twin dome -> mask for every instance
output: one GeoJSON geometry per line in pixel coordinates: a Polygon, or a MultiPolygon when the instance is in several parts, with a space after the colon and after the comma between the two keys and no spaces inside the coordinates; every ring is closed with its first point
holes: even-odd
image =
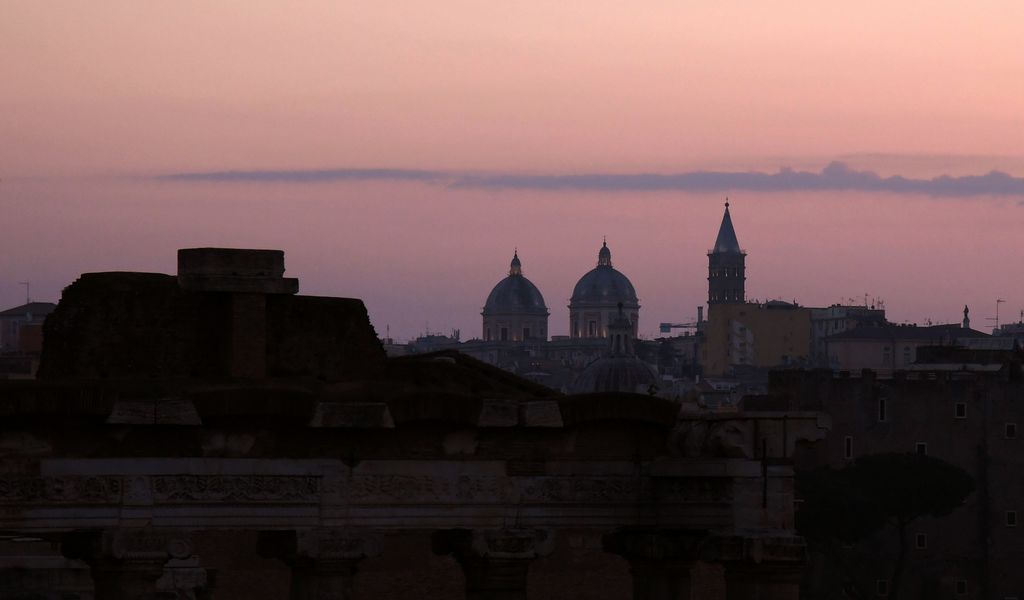
{"type": "Polygon", "coordinates": [[[541,293],[537,287],[528,279],[522,275],[521,264],[516,251],[512,260],[508,277],[501,280],[492,290],[488,296],[482,314],[514,313],[519,312],[548,315],[549,313],[541,293]]]}
{"type": "MultiPolygon", "coordinates": [[[[570,302],[570,337],[607,337],[609,328],[621,305],[632,322],[635,336],[639,305],[635,289],[627,277],[612,266],[610,250],[605,242],[599,251],[597,266],[582,276],[575,286],[570,302]]],[[[484,340],[521,341],[533,338],[547,339],[547,318],[549,311],[540,290],[523,275],[521,262],[516,251],[512,260],[508,276],[496,284],[488,296],[482,314],[484,318],[484,340]]]]}

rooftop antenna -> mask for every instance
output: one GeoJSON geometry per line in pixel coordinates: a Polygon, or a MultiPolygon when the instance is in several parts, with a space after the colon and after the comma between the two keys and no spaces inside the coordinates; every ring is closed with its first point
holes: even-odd
{"type": "Polygon", "coordinates": [[[1003,299],[996,299],[996,316],[993,318],[988,318],[985,320],[995,321],[995,329],[998,330],[999,328],[999,304],[1007,302],[1003,299]]]}
{"type": "Polygon", "coordinates": [[[26,281],[22,282],[18,282],[19,285],[24,285],[26,289],[26,304],[31,303],[30,290],[30,283],[29,281],[26,281]]]}

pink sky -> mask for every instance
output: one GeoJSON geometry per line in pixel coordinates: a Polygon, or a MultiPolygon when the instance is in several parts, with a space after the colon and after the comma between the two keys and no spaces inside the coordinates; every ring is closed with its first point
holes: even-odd
{"type": "MultiPolygon", "coordinates": [[[[565,332],[566,302],[577,277],[592,266],[602,234],[642,298],[641,331],[651,333],[659,320],[690,319],[705,293],[705,256],[720,221],[721,194],[491,191],[396,183],[248,184],[157,183],[118,179],[184,171],[383,167],[556,173],[801,168],[818,170],[834,158],[890,175],[980,174],[995,168],[1024,176],[1024,2],[712,2],[714,3],[378,2],[270,3],[4,2],[0,21],[0,194],[3,240],[0,256],[0,302],[6,308],[23,296],[17,281],[33,279],[36,298],[53,300],[81,270],[174,270],[174,248],[191,245],[268,246],[286,249],[290,273],[301,278],[304,293],[362,296],[381,332],[388,323],[399,336],[460,327],[465,336],[479,333],[479,310],[490,286],[504,275],[513,245],[520,247],[526,274],[538,284],[552,309],[552,332],[565,332]]],[[[749,295],[824,304],[867,293],[884,297],[895,320],[953,320],[968,302],[981,325],[1001,296],[1004,315],[1024,308],[1019,262],[1024,213],[1018,198],[937,199],[923,196],[845,192],[747,193],[735,198],[737,234],[751,253],[749,295]]]]}

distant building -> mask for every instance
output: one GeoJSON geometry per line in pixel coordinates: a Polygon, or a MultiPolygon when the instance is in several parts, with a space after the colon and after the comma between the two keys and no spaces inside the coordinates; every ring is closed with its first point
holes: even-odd
{"type": "Polygon", "coordinates": [[[955,345],[959,343],[970,343],[969,340],[991,337],[982,332],[965,328],[958,324],[923,326],[887,324],[883,325],[862,326],[825,338],[829,365],[833,369],[856,371],[867,369],[882,371],[891,371],[908,367],[917,361],[917,348],[924,346],[955,345]]]}
{"type": "Polygon", "coordinates": [[[701,355],[702,370],[705,376],[719,377],[736,373],[742,370],[766,370],[777,367],[803,366],[807,364],[810,356],[810,327],[811,309],[787,302],[771,301],[766,303],[719,303],[712,306],[704,333],[705,337],[701,355]]]}
{"type": "Polygon", "coordinates": [[[811,308],[811,365],[821,367],[830,367],[826,340],[829,336],[837,335],[860,326],[881,326],[887,324],[884,309],[871,306],[855,306],[834,304],[826,308],[811,308]]]}
{"type": "Polygon", "coordinates": [[[637,336],[640,304],[635,289],[627,277],[612,266],[611,253],[605,242],[599,252],[597,266],[582,276],[574,288],[569,306],[570,316],[570,337],[575,338],[603,338],[608,336],[608,326],[617,316],[620,304],[632,325],[633,335],[637,336]]]}
{"type": "Polygon", "coordinates": [[[56,307],[54,303],[40,302],[29,302],[29,303],[0,312],[0,379],[30,379],[35,377],[43,344],[43,324],[46,318],[56,307]]]}
{"type": "Polygon", "coordinates": [[[29,303],[0,312],[0,353],[40,353],[42,344],[41,327],[46,318],[55,308],[56,304],[45,302],[29,302],[29,303]]]}
{"type": "Polygon", "coordinates": [[[740,248],[727,203],[714,247],[708,253],[708,289],[709,317],[703,328],[704,341],[700,353],[702,372],[705,376],[718,377],[738,375],[742,371],[748,375],[755,371],[763,372],[774,367],[807,364],[810,352],[810,309],[786,302],[747,303],[745,299],[745,252],[740,248]]]}
{"type": "MultiPolygon", "coordinates": [[[[784,403],[767,409],[811,410],[828,413],[834,426],[823,442],[803,448],[795,458],[797,468],[809,470],[825,466],[841,468],[868,454],[914,452],[933,456],[963,468],[974,478],[978,489],[956,511],[942,518],[921,517],[909,525],[906,564],[900,598],[939,598],[1004,599],[1024,597],[1024,572],[1019,568],[1024,554],[1019,516],[1024,514],[1024,480],[1019,476],[1024,466],[1021,399],[1024,395],[1023,356],[1020,351],[978,350],[949,345],[927,347],[919,344],[928,336],[965,335],[955,325],[935,328],[893,327],[902,332],[889,339],[907,340],[920,361],[894,371],[777,371],[771,375],[770,391],[773,399],[784,403]]],[[[854,585],[872,595],[878,589],[877,582],[887,582],[900,549],[897,538],[891,529],[835,553],[844,562],[840,570],[813,568],[804,597],[821,597],[814,592],[854,585]]],[[[841,336],[864,334],[869,328],[858,328],[841,336]]],[[[746,410],[757,410],[744,400],[746,410]]]]}
{"type": "Polygon", "coordinates": [[[547,340],[549,311],[539,290],[532,282],[523,275],[521,262],[516,251],[510,265],[509,275],[497,283],[488,295],[482,312],[483,322],[483,339],[487,341],[516,342],[536,339],[547,340]]]}
{"type": "Polygon", "coordinates": [[[994,330],[993,335],[1000,338],[1012,338],[1018,346],[1024,347],[1024,313],[1022,313],[1022,319],[1017,322],[1004,324],[994,330]]]}

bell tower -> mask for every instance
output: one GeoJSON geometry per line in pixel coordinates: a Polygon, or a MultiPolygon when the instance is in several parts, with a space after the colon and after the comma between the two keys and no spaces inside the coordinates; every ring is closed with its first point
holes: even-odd
{"type": "Polygon", "coordinates": [[[729,209],[728,198],[725,203],[725,211],[714,247],[708,252],[709,268],[708,276],[709,288],[708,305],[745,302],[745,252],[740,248],[732,222],[729,209]]]}

